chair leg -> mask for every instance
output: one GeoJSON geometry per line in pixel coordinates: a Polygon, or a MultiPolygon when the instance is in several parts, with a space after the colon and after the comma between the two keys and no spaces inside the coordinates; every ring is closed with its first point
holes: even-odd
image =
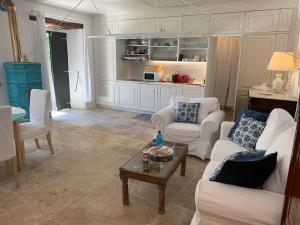
{"type": "Polygon", "coordinates": [[[20,141],[20,146],[22,161],[22,163],[25,164],[25,145],[24,141],[20,141]]]}
{"type": "Polygon", "coordinates": [[[51,139],[51,137],[50,130],[47,134],[47,141],[52,155],[53,153],[54,155],[54,151],[51,139]]]}
{"type": "Polygon", "coordinates": [[[41,149],[38,138],[33,139],[35,140],[36,147],[39,149],[41,149]]]}
{"type": "Polygon", "coordinates": [[[16,187],[18,189],[20,187],[19,176],[18,170],[16,157],[15,157],[11,159],[10,162],[14,175],[15,179],[16,187]]]}

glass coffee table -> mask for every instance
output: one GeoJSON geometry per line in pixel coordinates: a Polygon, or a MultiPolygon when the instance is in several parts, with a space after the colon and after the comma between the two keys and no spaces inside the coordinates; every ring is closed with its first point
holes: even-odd
{"type": "Polygon", "coordinates": [[[171,147],[174,151],[174,156],[172,160],[168,162],[162,162],[158,163],[153,161],[153,165],[156,164],[156,167],[152,169],[151,166],[152,162],[150,160],[150,172],[143,172],[143,164],[142,160],[143,154],[143,150],[146,150],[155,145],[155,141],[153,139],[149,144],[142,148],[140,152],[134,156],[120,168],[120,178],[122,181],[123,205],[129,205],[128,182],[129,178],[150,183],[157,184],[159,188],[159,206],[158,210],[159,214],[164,214],[165,210],[165,191],[168,180],[173,175],[177,168],[181,165],[181,176],[185,176],[186,160],[188,149],[188,145],[184,144],[169,142],[164,141],[164,145],[171,147]],[[157,170],[157,164],[159,165],[157,170]]]}

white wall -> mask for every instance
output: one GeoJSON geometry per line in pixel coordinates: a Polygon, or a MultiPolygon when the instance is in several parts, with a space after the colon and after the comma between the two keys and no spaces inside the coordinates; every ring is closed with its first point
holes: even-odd
{"type": "MultiPolygon", "coordinates": [[[[28,55],[33,52],[36,42],[36,27],[35,22],[29,20],[28,16],[32,10],[36,10],[43,11],[47,17],[50,17],[58,19],[62,19],[69,12],[66,10],[37,3],[30,2],[23,0],[12,0],[16,5],[17,9],[17,13],[22,50],[22,53],[28,55]]],[[[0,11],[0,27],[1,31],[0,42],[0,82],[4,84],[0,89],[0,105],[8,104],[6,85],[6,81],[2,63],[8,61],[13,61],[10,38],[10,33],[8,23],[7,13],[0,11]]],[[[68,21],[83,23],[86,26],[92,26],[92,19],[90,16],[79,13],[73,13],[68,19],[68,21]]],[[[33,53],[29,60],[34,62],[35,56],[33,53]]]]}

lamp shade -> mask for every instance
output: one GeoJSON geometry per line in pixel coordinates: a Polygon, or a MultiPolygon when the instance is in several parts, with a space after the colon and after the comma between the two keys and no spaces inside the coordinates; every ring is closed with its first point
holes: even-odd
{"type": "Polygon", "coordinates": [[[295,59],[292,53],[280,52],[274,52],[269,63],[267,68],[268,70],[281,71],[290,71],[295,69],[295,59]]]}

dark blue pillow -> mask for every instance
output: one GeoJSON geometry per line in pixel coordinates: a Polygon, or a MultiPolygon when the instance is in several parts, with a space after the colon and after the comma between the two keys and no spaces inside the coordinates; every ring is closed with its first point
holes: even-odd
{"type": "Polygon", "coordinates": [[[233,158],[224,162],[221,166],[221,168],[217,168],[215,173],[210,179],[210,181],[213,181],[228,184],[249,188],[258,188],[262,186],[265,181],[271,174],[274,170],[276,166],[277,160],[277,152],[269,154],[265,156],[263,155],[263,151],[258,152],[260,153],[252,154],[255,152],[249,152],[237,153],[231,156],[233,158]]]}
{"type": "Polygon", "coordinates": [[[268,114],[260,112],[253,110],[245,109],[241,109],[241,110],[238,116],[235,121],[235,124],[230,131],[228,135],[229,138],[232,138],[232,136],[238,125],[240,120],[244,114],[247,118],[248,117],[252,118],[261,122],[266,122],[268,117],[268,114]]]}

